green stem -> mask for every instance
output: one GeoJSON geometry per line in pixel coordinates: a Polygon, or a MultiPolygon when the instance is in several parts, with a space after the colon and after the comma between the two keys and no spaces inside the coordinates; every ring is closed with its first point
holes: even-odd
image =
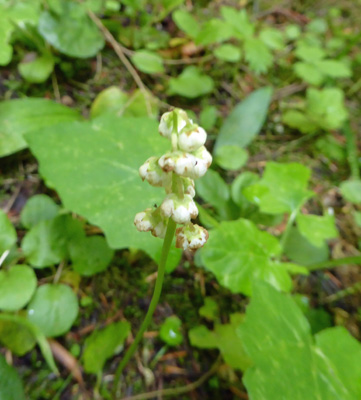
{"type": "Polygon", "coordinates": [[[292,212],[287,222],[286,228],[285,229],[283,233],[280,241],[280,245],[282,250],[282,254],[284,252],[284,248],[287,242],[288,236],[289,238],[290,231],[296,218],[299,211],[298,207],[297,209],[292,212]]]}
{"type": "Polygon", "coordinates": [[[127,351],[119,364],[115,374],[114,383],[114,394],[116,395],[120,381],[120,377],[125,367],[134,354],[138,345],[149,325],[152,319],[152,317],[158,303],[162,289],[166,264],[168,256],[173,239],[176,227],[176,223],[170,218],[169,220],[165,237],[163,244],[161,256],[158,268],[158,274],[152,298],[147,313],[133,342],[127,351]]]}
{"type": "Polygon", "coordinates": [[[321,303],[324,304],[331,303],[335,301],[339,300],[347,296],[356,294],[361,291],[361,282],[358,282],[353,285],[349,287],[331,295],[325,298],[321,303]]]}
{"type": "Polygon", "coordinates": [[[358,155],[357,140],[355,132],[352,129],[349,122],[347,122],[343,129],[346,139],[346,145],[347,157],[351,173],[351,178],[355,180],[360,180],[360,172],[358,159],[358,155]]]}
{"type": "Polygon", "coordinates": [[[361,265],[361,255],[359,256],[347,257],[338,259],[328,260],[320,263],[314,264],[311,265],[306,267],[309,271],[314,271],[319,270],[326,269],[343,265],[351,265],[349,264],[361,265]]]}

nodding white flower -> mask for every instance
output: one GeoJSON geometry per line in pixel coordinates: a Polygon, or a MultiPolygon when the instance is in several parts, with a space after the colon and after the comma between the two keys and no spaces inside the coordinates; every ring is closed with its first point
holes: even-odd
{"type": "Polygon", "coordinates": [[[198,214],[198,210],[191,196],[186,194],[185,194],[181,200],[176,194],[172,193],[167,196],[163,202],[160,207],[161,212],[164,217],[171,217],[176,223],[183,224],[189,222],[192,218],[196,218],[198,214]]]}
{"type": "Polygon", "coordinates": [[[169,139],[171,139],[172,131],[173,133],[174,113],[178,114],[177,115],[177,132],[175,133],[179,133],[190,121],[185,111],[180,109],[174,109],[173,111],[167,112],[162,115],[159,126],[159,133],[163,136],[169,139]]]}
{"type": "Polygon", "coordinates": [[[151,231],[152,235],[160,238],[164,238],[165,236],[167,225],[167,220],[163,218],[158,209],[155,210],[151,208],[148,208],[142,212],[136,214],[134,221],[134,223],[137,229],[142,232],[146,232],[151,231]]]}
{"type": "Polygon", "coordinates": [[[194,251],[198,249],[204,245],[208,239],[208,231],[204,228],[196,224],[190,223],[186,225],[176,229],[176,247],[184,250],[188,250],[194,251]]]}
{"type": "Polygon", "coordinates": [[[195,151],[205,144],[207,135],[204,129],[195,124],[191,125],[186,125],[180,132],[178,138],[178,145],[180,149],[186,152],[191,152],[195,151]]]}
{"type": "Polygon", "coordinates": [[[152,186],[167,187],[171,184],[171,175],[163,170],[158,164],[158,157],[150,157],[139,169],[139,173],[143,181],[147,180],[152,186]]]}

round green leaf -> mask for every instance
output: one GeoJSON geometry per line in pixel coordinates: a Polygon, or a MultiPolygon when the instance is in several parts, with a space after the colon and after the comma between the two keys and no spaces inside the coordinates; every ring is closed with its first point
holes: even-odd
{"type": "Polygon", "coordinates": [[[78,7],[82,7],[79,3],[70,3],[64,8],[69,10],[59,15],[52,14],[48,11],[43,11],[40,17],[39,22],[38,29],[43,38],[58,50],[68,56],[80,58],[86,58],[95,56],[104,46],[104,40],[102,35],[97,27],[94,23],[85,13],[78,15],[70,14],[78,7]]]}
{"type": "Polygon", "coordinates": [[[160,329],[160,337],[164,342],[170,346],[176,346],[182,343],[183,339],[183,336],[180,330],[181,328],[181,321],[178,317],[174,316],[170,317],[168,317],[162,325],[160,329]]]}
{"type": "Polygon", "coordinates": [[[136,67],[141,71],[149,74],[156,73],[160,73],[164,72],[163,62],[162,57],[152,52],[144,50],[141,50],[134,53],[131,58],[136,67]]]}
{"type": "Polygon", "coordinates": [[[198,21],[193,17],[191,13],[190,13],[185,10],[177,9],[177,10],[173,12],[172,16],[173,20],[177,26],[177,27],[183,31],[189,36],[194,39],[198,34],[200,30],[200,25],[198,21]]]}
{"type": "Polygon", "coordinates": [[[188,98],[195,98],[209,93],[213,91],[214,85],[213,79],[209,76],[202,73],[200,69],[194,66],[187,66],[177,78],[171,78],[169,81],[169,94],[172,95],[176,94],[188,98]]]}
{"type": "Polygon", "coordinates": [[[0,400],[25,400],[25,396],[22,383],[20,378],[16,370],[12,367],[8,365],[4,357],[0,354],[0,400]]]}
{"type": "Polygon", "coordinates": [[[345,199],[350,202],[357,204],[361,204],[361,181],[356,181],[358,180],[350,181],[352,180],[348,181],[345,181],[341,183],[340,188],[342,194],[345,199]]]}
{"type": "Polygon", "coordinates": [[[90,276],[103,271],[107,268],[114,254],[113,250],[110,249],[105,239],[101,236],[92,236],[81,240],[70,243],[70,257],[72,261],[73,269],[81,275],[86,276],[90,276]]]}
{"type": "Polygon", "coordinates": [[[224,44],[214,50],[214,55],[219,59],[224,61],[233,62],[238,62],[241,58],[241,50],[237,47],[233,45],[229,44],[224,44]]]}
{"type": "Polygon", "coordinates": [[[91,118],[95,118],[103,114],[108,113],[113,113],[115,114],[121,111],[125,106],[128,100],[128,95],[124,92],[117,86],[111,86],[99,93],[93,102],[91,106],[90,114],[91,118]]]}
{"type": "Polygon", "coordinates": [[[17,237],[16,231],[14,227],[8,218],[5,212],[0,209],[0,256],[4,251],[8,250],[16,243],[17,237]]]}
{"type": "Polygon", "coordinates": [[[39,327],[46,337],[54,337],[59,336],[69,331],[75,320],[78,314],[78,301],[76,296],[69,286],[62,284],[46,284],[38,288],[27,308],[28,319],[37,326],[39,327]]]}
{"type": "Polygon", "coordinates": [[[0,342],[9,349],[15,354],[21,356],[25,354],[29,351],[34,347],[36,343],[36,339],[31,331],[27,326],[19,324],[13,321],[0,320],[0,342]]]}
{"type": "Polygon", "coordinates": [[[226,145],[218,148],[215,157],[215,162],[221,167],[227,170],[237,170],[244,166],[248,159],[248,154],[246,150],[238,146],[234,145],[226,145]]]}
{"type": "Polygon", "coordinates": [[[49,220],[53,218],[58,214],[60,207],[48,196],[43,194],[39,194],[32,197],[27,201],[24,207],[21,212],[20,217],[21,223],[25,228],[30,229],[41,221],[45,220],[49,220]]]}
{"type": "Polygon", "coordinates": [[[38,57],[31,61],[27,62],[28,61],[21,62],[18,66],[19,71],[21,76],[27,81],[31,83],[41,83],[46,81],[49,77],[53,70],[54,66],[54,58],[50,55],[45,55],[38,57]]]}
{"type": "Polygon", "coordinates": [[[6,311],[16,311],[24,307],[30,300],[36,288],[37,280],[34,272],[30,267],[23,265],[14,266],[7,271],[3,270],[0,271],[0,309],[6,311]]]}

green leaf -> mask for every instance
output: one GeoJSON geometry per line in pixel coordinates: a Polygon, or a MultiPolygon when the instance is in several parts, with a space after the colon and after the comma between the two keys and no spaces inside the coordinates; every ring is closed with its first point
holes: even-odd
{"type": "Polygon", "coordinates": [[[27,81],[31,83],[40,83],[44,82],[48,79],[52,72],[54,67],[54,58],[50,55],[44,55],[37,57],[31,61],[24,61],[19,64],[18,67],[20,75],[27,81]]]}
{"type": "Polygon", "coordinates": [[[50,220],[57,216],[59,212],[60,208],[50,197],[44,194],[38,194],[30,198],[26,203],[20,214],[20,220],[22,224],[25,228],[30,229],[36,225],[40,222],[46,220],[50,220]]]}
{"type": "Polygon", "coordinates": [[[206,297],[204,300],[204,304],[199,310],[199,315],[208,320],[212,321],[216,321],[219,317],[219,306],[217,302],[213,299],[210,297],[206,297]]]}
{"type": "Polygon", "coordinates": [[[306,29],[309,33],[310,32],[317,34],[323,34],[327,32],[328,28],[327,22],[325,19],[319,18],[314,18],[306,25],[306,29]]]}
{"type": "Polygon", "coordinates": [[[167,345],[172,346],[177,346],[183,342],[183,336],[181,332],[181,320],[176,316],[171,316],[170,318],[169,316],[161,326],[160,331],[159,330],[160,337],[167,345]]]}
{"type": "Polygon", "coordinates": [[[225,22],[218,19],[211,19],[203,25],[200,31],[195,38],[196,44],[201,45],[207,45],[215,43],[220,43],[231,38],[233,34],[233,30],[231,26],[225,22]]]}
{"type": "Polygon", "coordinates": [[[134,53],[131,58],[136,67],[142,72],[151,74],[156,73],[160,73],[164,72],[163,59],[158,54],[145,50],[139,50],[134,53]]]}
{"type": "Polygon", "coordinates": [[[28,303],[36,289],[37,283],[36,275],[30,267],[23,265],[12,266],[9,270],[0,270],[0,309],[6,311],[16,311],[21,309],[28,303]]]}
{"type": "Polygon", "coordinates": [[[91,118],[95,118],[103,114],[110,113],[115,114],[120,113],[125,107],[128,100],[128,95],[124,92],[117,86],[110,86],[99,93],[93,102],[91,106],[90,113],[91,118]]]}
{"type": "Polygon", "coordinates": [[[29,328],[24,325],[20,325],[14,321],[10,321],[0,320],[0,342],[10,350],[10,351],[19,356],[23,356],[33,348],[36,344],[36,340],[33,334],[29,328]]]}
{"type": "Polygon", "coordinates": [[[320,69],[315,65],[310,63],[304,62],[297,62],[293,64],[293,67],[296,75],[308,83],[317,86],[322,84],[324,80],[324,75],[320,69]]]}
{"type": "Polygon", "coordinates": [[[128,336],[130,332],[130,324],[126,321],[123,321],[114,323],[101,330],[95,330],[85,341],[85,348],[83,356],[83,363],[85,371],[89,373],[97,374],[102,371],[106,360],[114,355],[114,354],[119,353],[123,346],[125,340],[128,336]]]}
{"type": "Polygon", "coordinates": [[[45,40],[61,52],[68,56],[80,58],[87,58],[95,56],[104,46],[104,40],[102,35],[92,20],[86,15],[85,11],[81,11],[81,5],[74,2],[67,2],[65,7],[63,13],[59,15],[53,14],[48,11],[43,11],[39,20],[38,30],[45,40]]]}
{"type": "Polygon", "coordinates": [[[70,257],[72,261],[72,268],[82,276],[90,276],[103,271],[108,267],[114,255],[114,253],[109,247],[105,239],[101,236],[94,236],[90,237],[85,237],[80,240],[76,241],[70,243],[70,257]]]}
{"type": "Polygon", "coordinates": [[[309,119],[305,114],[299,111],[291,110],[289,110],[284,113],[282,117],[282,121],[287,125],[302,132],[303,133],[312,133],[316,131],[317,131],[317,124],[316,124],[309,119]]]}
{"type": "Polygon", "coordinates": [[[315,194],[307,189],[309,178],[310,178],[311,170],[303,165],[297,163],[281,164],[273,162],[268,162],[265,169],[262,179],[258,182],[244,189],[243,193],[247,199],[259,206],[261,211],[265,213],[272,214],[290,213],[297,210],[310,198],[315,194]]]}
{"type": "Polygon", "coordinates": [[[349,66],[344,63],[340,61],[334,60],[322,60],[318,62],[317,61],[316,66],[320,72],[330,77],[335,78],[347,78],[352,76],[352,71],[349,66]]]}
{"type": "Polygon", "coordinates": [[[235,221],[220,223],[218,227],[210,231],[207,245],[201,251],[202,260],[206,269],[212,271],[219,282],[234,293],[243,293],[250,296],[252,292],[252,282],[256,279],[265,281],[273,285],[279,290],[289,291],[292,287],[292,282],[287,271],[287,265],[273,260],[273,258],[281,255],[281,248],[277,239],[270,234],[259,230],[252,222],[244,219],[240,219],[235,221]]]}
{"type": "Polygon", "coordinates": [[[306,112],[311,119],[323,129],[328,130],[337,129],[341,128],[343,124],[348,117],[348,113],[344,103],[344,94],[342,90],[338,88],[328,88],[320,90],[309,88],[306,95],[307,99],[306,112]]]}
{"type": "Polygon", "coordinates": [[[350,181],[345,181],[341,183],[340,188],[342,196],[348,201],[352,203],[359,204],[361,204],[361,181],[355,180],[348,180],[350,181]]]}
{"type": "Polygon", "coordinates": [[[6,250],[10,250],[11,247],[15,244],[17,240],[17,236],[16,231],[14,227],[3,210],[0,209],[0,257],[6,250]]]}
{"type": "Polygon", "coordinates": [[[170,95],[179,95],[188,98],[195,98],[209,93],[213,91],[214,85],[213,79],[209,76],[202,73],[200,69],[194,66],[187,66],[177,78],[173,78],[169,79],[169,89],[168,91],[170,95]]]}
{"type": "Polygon", "coordinates": [[[62,284],[44,284],[37,289],[32,299],[27,308],[27,314],[29,321],[36,325],[43,333],[47,337],[54,337],[59,336],[69,331],[75,320],[78,314],[78,301],[76,296],[69,286],[62,284]]]}
{"type": "Polygon", "coordinates": [[[234,63],[239,61],[241,58],[241,52],[240,48],[230,44],[224,44],[214,50],[214,55],[219,59],[223,61],[232,62],[234,63]]]}
{"type": "Polygon", "coordinates": [[[354,211],[353,215],[356,223],[358,227],[360,227],[361,229],[361,212],[359,211],[354,211]]]}
{"type": "Polygon", "coordinates": [[[235,107],[224,122],[217,137],[215,148],[215,152],[216,156],[219,148],[226,145],[233,145],[241,147],[246,147],[255,137],[260,131],[265,121],[267,114],[269,105],[271,100],[272,92],[271,88],[267,87],[256,90],[252,93],[244,100],[235,107]]]}
{"type": "Polygon", "coordinates": [[[241,147],[234,145],[227,145],[220,147],[217,153],[214,161],[222,168],[228,170],[237,170],[244,166],[248,159],[248,152],[241,147]]]}
{"type": "Polygon", "coordinates": [[[244,211],[251,207],[255,207],[247,199],[242,192],[246,187],[251,185],[255,183],[261,179],[257,174],[247,171],[237,176],[238,177],[232,182],[231,191],[231,196],[233,201],[244,211]]]}
{"type": "Polygon", "coordinates": [[[16,370],[12,367],[8,365],[4,357],[0,354],[0,400],[24,400],[26,399],[24,391],[22,382],[16,370]]]}
{"type": "Polygon", "coordinates": [[[313,63],[317,61],[322,60],[326,55],[325,51],[322,48],[318,47],[308,46],[304,44],[299,44],[301,45],[298,45],[295,51],[295,55],[302,60],[309,63],[313,63]]]}
{"type": "Polygon", "coordinates": [[[244,43],[245,58],[248,63],[251,70],[257,74],[265,73],[272,64],[273,62],[273,58],[272,54],[268,48],[260,39],[254,38],[247,38],[244,43]]]}
{"type": "Polygon", "coordinates": [[[278,29],[274,28],[266,28],[261,30],[259,37],[263,42],[266,46],[273,50],[282,50],[285,46],[282,32],[278,29]]]}
{"type": "Polygon", "coordinates": [[[294,40],[298,38],[301,34],[301,30],[299,26],[295,24],[290,24],[285,27],[285,32],[284,30],[286,37],[290,40],[294,40]]]}
{"type": "Polygon", "coordinates": [[[205,106],[202,110],[199,117],[200,123],[200,124],[205,130],[209,130],[213,128],[215,125],[217,120],[218,112],[217,108],[214,106],[205,106]]]}
{"type": "Polygon", "coordinates": [[[323,216],[311,215],[298,214],[296,218],[298,229],[301,234],[306,237],[309,242],[316,247],[320,247],[324,245],[325,240],[334,238],[338,237],[338,232],[335,226],[335,220],[334,216],[328,215],[323,216]]]}
{"type": "Polygon", "coordinates": [[[10,100],[0,103],[0,157],[5,156],[26,148],[27,144],[22,136],[28,132],[37,131],[44,127],[53,125],[67,121],[77,120],[81,118],[80,114],[77,111],[48,100],[35,98],[23,99],[10,100]]]}
{"type": "Polygon", "coordinates": [[[300,310],[289,296],[279,293],[270,286],[259,282],[254,288],[254,295],[247,309],[245,322],[240,326],[238,332],[246,352],[253,362],[253,366],[246,370],[243,380],[250,397],[255,400],[282,399],[302,400],[306,399],[313,400],[334,400],[338,399],[349,400],[355,400],[361,396],[361,382],[359,378],[361,371],[361,365],[359,361],[361,356],[361,345],[343,328],[328,329],[316,335],[315,341],[310,332],[310,326],[300,310]],[[349,365],[356,366],[350,369],[349,365]]]}
{"type": "Polygon", "coordinates": [[[172,15],[173,20],[179,29],[180,29],[186,33],[189,37],[194,38],[197,36],[200,30],[200,26],[197,20],[190,13],[185,10],[181,10],[179,9],[175,11],[174,11],[172,15]]]}
{"type": "Polygon", "coordinates": [[[246,10],[242,10],[238,11],[232,7],[223,6],[221,9],[221,13],[227,24],[233,28],[233,35],[239,39],[242,40],[246,38],[250,37],[254,34],[255,26],[250,20],[246,10]]]}
{"type": "Polygon", "coordinates": [[[159,112],[158,107],[158,100],[148,92],[146,96],[144,94],[141,90],[137,89],[132,94],[127,102],[126,106],[124,110],[121,115],[125,117],[147,117],[156,118],[159,112]],[[148,115],[148,110],[147,103],[145,99],[147,97],[148,101],[151,115],[148,115]]]}
{"type": "Polygon", "coordinates": [[[321,247],[317,247],[313,245],[299,232],[297,228],[292,227],[287,238],[284,248],[284,252],[287,257],[294,262],[298,264],[306,266],[319,263],[325,261],[329,258],[329,250],[328,245],[324,242],[321,247]]]}
{"type": "MultiPolygon", "coordinates": [[[[136,230],[133,222],[135,214],[154,204],[160,204],[163,197],[162,191],[141,180],[137,171],[149,156],[164,154],[169,147],[169,142],[157,133],[157,123],[147,118],[118,118],[114,116],[104,115],[90,122],[62,124],[46,131],[33,133],[27,136],[31,149],[39,161],[41,173],[49,186],[57,190],[66,208],[84,217],[104,231],[111,248],[133,247],[144,250],[153,257],[159,257],[162,241],[153,237],[148,233],[141,233],[136,230]]],[[[176,266],[181,252],[177,250],[178,260],[172,259],[176,266]]]]}
{"type": "Polygon", "coordinates": [[[239,314],[232,314],[230,324],[216,324],[213,331],[208,330],[205,326],[201,325],[190,329],[189,334],[190,342],[193,346],[206,349],[217,348],[219,349],[226,363],[233,368],[243,371],[247,369],[250,365],[250,361],[244,351],[242,342],[237,334],[237,330],[243,319],[243,316],[239,314]]]}

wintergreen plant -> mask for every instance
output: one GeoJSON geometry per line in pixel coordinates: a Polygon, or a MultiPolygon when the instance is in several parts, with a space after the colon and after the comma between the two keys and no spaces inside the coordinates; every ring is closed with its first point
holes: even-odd
{"type": "Polygon", "coordinates": [[[204,129],[189,119],[185,111],[180,109],[175,109],[162,115],[159,126],[159,134],[171,141],[171,149],[160,157],[149,157],[139,169],[139,174],[143,181],[147,180],[150,185],[165,188],[166,196],[160,206],[154,206],[136,214],[134,221],[136,228],[142,232],[150,232],[154,236],[164,239],[161,257],[159,264],[157,279],[152,299],[146,316],[135,338],[118,367],[115,377],[115,383],[114,387],[116,392],[121,373],[134,353],[136,348],[151,320],[160,296],[168,254],[175,234],[176,238],[176,247],[186,250],[195,251],[204,245],[209,237],[206,229],[190,221],[198,216],[198,209],[193,199],[195,195],[194,180],[205,175],[212,162],[212,157],[205,147],[207,135],[204,129]],[[176,229],[177,224],[182,225],[176,229]]]}

